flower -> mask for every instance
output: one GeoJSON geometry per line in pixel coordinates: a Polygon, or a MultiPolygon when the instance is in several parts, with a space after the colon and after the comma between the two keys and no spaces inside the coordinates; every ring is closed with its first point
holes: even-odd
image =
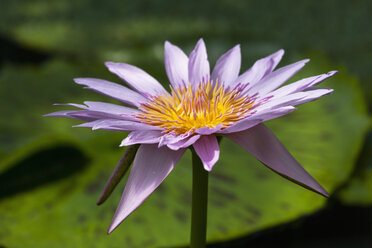
{"type": "Polygon", "coordinates": [[[313,87],[337,72],[335,71],[311,77],[280,87],[284,83],[305,65],[309,60],[303,60],[274,70],[280,61],[285,51],[280,50],[255,62],[252,67],[239,76],[241,58],[240,45],[235,46],[219,58],[211,74],[204,41],[200,38],[189,57],[179,48],[169,42],[165,42],[165,69],[170,82],[170,92],[166,91],[158,81],[141,69],[129,64],[109,62],[105,63],[108,69],[126,82],[132,89],[100,79],[90,78],[77,78],[74,82],[133,107],[129,107],[108,103],[87,101],[82,104],[65,104],[82,109],[55,112],[45,116],[74,118],[86,122],[76,126],[109,130],[130,132],[119,146],[127,146],[135,144],[141,144],[134,159],[132,168],[120,202],[109,229],[109,234],[150,195],[163,181],[172,170],[188,147],[193,147],[203,163],[205,170],[210,171],[218,160],[220,152],[217,136],[223,136],[237,143],[276,173],[300,185],[324,196],[329,196],[323,187],[303,169],[274,135],[262,122],[285,115],[295,110],[294,106],[314,100],[333,91],[333,89],[313,87]]]}

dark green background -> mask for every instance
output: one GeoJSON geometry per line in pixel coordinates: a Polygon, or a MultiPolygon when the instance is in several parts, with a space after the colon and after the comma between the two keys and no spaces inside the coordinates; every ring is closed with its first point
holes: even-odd
{"type": "Polygon", "coordinates": [[[370,247],[372,230],[372,136],[369,131],[372,102],[372,14],[372,3],[368,1],[227,1],[128,1],[70,0],[52,1],[30,0],[1,0],[0,5],[0,247],[157,247],[186,245],[189,225],[189,188],[190,180],[189,153],[183,160],[161,189],[133,214],[119,229],[107,237],[105,233],[122,190],[123,182],[108,202],[98,208],[94,205],[100,191],[123,151],[118,145],[126,134],[74,129],[76,121],[41,118],[42,114],[62,109],[51,105],[55,103],[74,102],[80,103],[85,100],[108,100],[102,96],[83,90],[71,80],[75,77],[98,77],[121,82],[102,65],[106,61],[121,61],[140,66],[167,86],[167,82],[163,62],[163,45],[165,40],[169,40],[189,53],[199,38],[204,37],[212,66],[220,54],[240,42],[242,50],[242,70],[247,69],[257,59],[282,48],[286,51],[281,66],[309,56],[312,60],[296,78],[319,74],[336,69],[341,72],[324,85],[336,89],[333,95],[299,108],[293,115],[267,123],[293,154],[332,194],[328,201],[281,179],[261,166],[241,149],[223,140],[220,163],[212,175],[208,239],[213,247],[271,247],[279,242],[287,247],[370,247]]]}

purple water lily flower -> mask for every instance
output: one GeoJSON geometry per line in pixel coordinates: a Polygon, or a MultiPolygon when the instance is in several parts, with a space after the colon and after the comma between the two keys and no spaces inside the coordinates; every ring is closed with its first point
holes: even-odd
{"type": "Polygon", "coordinates": [[[333,89],[313,87],[337,72],[335,71],[303,79],[280,88],[284,83],[305,65],[309,60],[303,60],[274,70],[280,61],[285,51],[280,50],[255,62],[252,67],[240,75],[241,58],[240,45],[235,46],[219,58],[211,74],[205,44],[201,38],[189,57],[178,47],[165,41],[165,69],[170,82],[170,92],[166,91],[158,81],[144,71],[130,64],[109,62],[105,63],[109,70],[125,81],[132,89],[100,79],[90,78],[76,78],[75,82],[133,107],[127,107],[109,103],[88,101],[82,104],[66,104],[82,110],[61,111],[46,115],[48,116],[74,118],[86,122],[77,126],[99,129],[130,132],[119,146],[127,146],[135,144],[141,144],[134,159],[132,168],[120,202],[109,228],[110,233],[149,196],[163,181],[172,170],[188,147],[193,147],[203,163],[205,170],[210,171],[218,160],[220,152],[217,136],[223,136],[237,143],[265,165],[280,175],[298,184],[327,197],[327,191],[312,177],[307,173],[266,126],[261,123],[285,115],[295,110],[294,106],[314,100],[333,91],[333,89]]]}

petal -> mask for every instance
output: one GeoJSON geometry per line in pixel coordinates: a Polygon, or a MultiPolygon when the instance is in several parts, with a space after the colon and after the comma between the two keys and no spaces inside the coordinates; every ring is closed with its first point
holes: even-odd
{"type": "Polygon", "coordinates": [[[195,135],[188,137],[184,139],[178,141],[174,143],[167,144],[168,147],[173,150],[179,150],[181,148],[186,148],[194,144],[201,136],[199,135],[195,135]]]}
{"type": "Polygon", "coordinates": [[[131,108],[115,104],[103,102],[89,101],[85,101],[84,104],[85,104],[89,107],[87,109],[91,110],[92,111],[104,112],[117,115],[121,115],[134,114],[139,112],[138,110],[131,108]]]}
{"type": "Polygon", "coordinates": [[[120,101],[124,103],[138,107],[143,103],[147,102],[147,99],[141,95],[121,85],[104,80],[92,78],[77,78],[73,80],[78,84],[87,86],[87,88],[120,101]]]}
{"type": "Polygon", "coordinates": [[[129,116],[113,114],[103,112],[84,110],[80,111],[75,111],[70,113],[69,115],[74,118],[87,121],[100,120],[105,119],[109,119],[128,120],[135,121],[135,119],[133,117],[129,116]]]}
{"type": "Polygon", "coordinates": [[[267,127],[262,124],[261,124],[242,132],[232,133],[225,136],[238,144],[253,155],[265,165],[282,176],[304,187],[322,195],[328,197],[328,194],[324,188],[308,173],[304,169],[292,156],[275,136],[267,127]]]}
{"type": "Polygon", "coordinates": [[[222,124],[220,124],[212,128],[206,127],[199,128],[195,130],[196,133],[204,135],[209,135],[214,133],[218,131],[222,128],[222,124]]]}
{"type": "Polygon", "coordinates": [[[198,139],[193,145],[193,147],[203,163],[205,170],[210,171],[211,171],[215,163],[218,161],[220,152],[218,142],[216,137],[212,135],[207,135],[209,136],[203,136],[198,139]]]}
{"type": "Polygon", "coordinates": [[[89,122],[74,126],[75,127],[91,127],[93,131],[94,130],[100,129],[104,130],[115,131],[125,131],[146,130],[162,130],[162,129],[156,126],[147,125],[147,124],[130,121],[119,120],[111,119],[105,119],[103,120],[98,120],[89,122]]]}
{"type": "Polygon", "coordinates": [[[272,72],[280,61],[284,53],[284,50],[280,50],[266,57],[256,61],[253,66],[237,78],[233,84],[231,85],[232,87],[240,83],[245,84],[249,83],[252,86],[262,79],[264,77],[272,72]]]}
{"type": "Polygon", "coordinates": [[[75,116],[71,116],[72,113],[75,113],[80,111],[72,110],[62,110],[64,111],[59,111],[51,113],[49,113],[42,116],[47,117],[60,117],[67,118],[76,119],[84,121],[92,121],[92,118],[80,118],[75,116]]]}
{"type": "Polygon", "coordinates": [[[271,93],[275,98],[280,97],[301,91],[310,87],[316,86],[317,85],[326,79],[338,73],[337,71],[330,71],[328,73],[310,77],[303,79],[285,86],[279,88],[272,92],[271,93]]]}
{"type": "Polygon", "coordinates": [[[97,206],[103,203],[111,194],[122,178],[126,173],[133,161],[136,153],[139,147],[139,145],[135,145],[127,148],[124,154],[120,159],[115,168],[104,188],[97,202],[97,206]]]}
{"type": "Polygon", "coordinates": [[[323,88],[310,88],[305,91],[301,92],[297,92],[292,94],[277,98],[274,98],[269,101],[268,102],[261,105],[256,109],[257,111],[288,106],[294,106],[315,100],[325,95],[329,94],[333,92],[333,89],[323,88]]]}
{"type": "Polygon", "coordinates": [[[120,146],[127,146],[135,144],[151,144],[158,143],[160,139],[163,135],[161,131],[153,130],[145,131],[139,130],[141,131],[133,131],[121,142],[120,146]]]}
{"type": "Polygon", "coordinates": [[[284,83],[304,66],[304,65],[310,60],[306,59],[286,66],[279,69],[271,73],[254,85],[248,91],[249,95],[258,93],[261,96],[263,96],[275,89],[277,88],[284,83]]]}
{"type": "Polygon", "coordinates": [[[174,88],[179,88],[185,84],[188,83],[188,60],[189,60],[185,53],[178,47],[174,45],[167,41],[166,40],[164,49],[165,57],[165,64],[166,72],[170,82],[174,88]]]}
{"type": "Polygon", "coordinates": [[[255,114],[239,121],[235,123],[231,126],[218,132],[222,134],[239,132],[253,127],[262,122],[276,118],[280,117],[284,115],[288,114],[296,109],[295,107],[291,106],[280,107],[282,108],[271,109],[267,110],[258,112],[255,114]]]}
{"type": "Polygon", "coordinates": [[[157,95],[166,93],[166,92],[162,85],[155,79],[147,73],[141,69],[135,66],[123,63],[106,62],[105,64],[108,69],[113,73],[117,75],[130,85],[134,89],[141,93],[142,95],[146,96],[153,95],[157,95]]]}
{"type": "Polygon", "coordinates": [[[210,72],[210,68],[205,45],[203,39],[200,39],[197,43],[194,49],[191,53],[189,57],[188,72],[189,74],[188,78],[190,83],[195,86],[198,86],[200,82],[205,82],[209,80],[210,72]]]}
{"type": "Polygon", "coordinates": [[[227,86],[235,81],[239,75],[241,63],[241,56],[240,45],[237,45],[231,49],[220,57],[216,63],[216,64],[212,73],[211,78],[214,82],[218,81],[220,83],[227,85],[227,86]]]}
{"type": "Polygon", "coordinates": [[[200,135],[194,135],[193,133],[189,132],[190,133],[180,135],[176,135],[170,134],[163,135],[159,141],[159,147],[167,145],[170,149],[174,150],[177,150],[181,148],[185,148],[192,145],[193,144],[200,138],[200,135]]]}
{"type": "Polygon", "coordinates": [[[152,145],[141,145],[137,152],[131,171],[118,207],[108,230],[109,234],[130,214],[158,187],[172,170],[185,151],[185,148],[174,152],[166,147],[159,148],[154,144],[152,145]]]}

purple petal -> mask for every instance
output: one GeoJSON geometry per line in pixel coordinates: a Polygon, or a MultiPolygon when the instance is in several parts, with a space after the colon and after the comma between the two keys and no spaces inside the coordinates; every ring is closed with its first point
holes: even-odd
{"type": "Polygon", "coordinates": [[[175,150],[179,150],[181,148],[186,148],[194,144],[201,136],[199,135],[194,135],[180,140],[174,143],[168,143],[167,145],[170,149],[175,150]]]}
{"type": "Polygon", "coordinates": [[[163,135],[159,141],[159,147],[167,145],[170,149],[174,150],[177,150],[181,148],[185,148],[192,145],[193,144],[200,138],[200,135],[194,135],[193,133],[189,132],[190,133],[179,135],[169,134],[163,135]]]}
{"type": "Polygon", "coordinates": [[[105,64],[108,69],[113,73],[117,75],[130,85],[134,89],[141,93],[142,95],[146,96],[153,95],[153,96],[161,94],[165,94],[166,92],[162,85],[155,79],[147,73],[141,69],[132,65],[122,63],[106,62],[105,64]]]}
{"type": "Polygon", "coordinates": [[[231,126],[218,132],[222,134],[238,132],[251,128],[262,122],[276,118],[280,117],[284,115],[288,114],[296,109],[295,107],[291,106],[287,106],[279,108],[266,110],[265,111],[261,111],[251,116],[241,120],[235,123],[231,126]]]}
{"type": "Polygon", "coordinates": [[[73,113],[79,112],[80,111],[72,110],[65,110],[63,111],[59,111],[51,113],[49,113],[42,116],[47,117],[60,117],[67,118],[76,119],[84,121],[90,121],[93,119],[89,118],[87,119],[83,118],[83,119],[70,115],[73,113]]]}
{"type": "Polygon", "coordinates": [[[103,102],[89,101],[85,101],[84,104],[86,104],[88,108],[86,109],[93,111],[103,112],[118,115],[126,115],[138,113],[139,111],[135,109],[110,103],[103,102]]]}
{"type": "Polygon", "coordinates": [[[189,57],[189,62],[188,67],[189,77],[188,75],[189,81],[190,83],[195,86],[199,85],[199,83],[208,81],[209,80],[210,72],[209,62],[208,60],[206,48],[203,39],[200,39],[197,43],[194,49],[191,53],[189,57]]]}
{"type": "Polygon", "coordinates": [[[160,139],[163,135],[161,131],[152,130],[146,131],[138,130],[140,131],[133,131],[121,142],[120,146],[128,146],[134,144],[151,144],[158,143],[160,139]]]}
{"type": "Polygon", "coordinates": [[[185,148],[174,152],[166,147],[159,148],[155,145],[141,145],[137,152],[131,171],[118,207],[108,230],[109,234],[130,214],[158,187],[172,170],[185,151],[185,148]]]}
{"type": "Polygon", "coordinates": [[[218,161],[219,157],[220,150],[219,149],[219,145],[216,137],[212,135],[208,135],[210,136],[201,136],[193,145],[193,147],[203,163],[205,170],[210,171],[211,171],[215,163],[218,161]]]}
{"type": "Polygon", "coordinates": [[[240,83],[245,84],[249,83],[251,86],[257,83],[258,82],[267,75],[271,73],[275,68],[280,61],[284,53],[284,50],[280,50],[266,57],[256,61],[253,66],[237,78],[233,84],[231,84],[232,87],[240,83]]]}
{"type": "Polygon", "coordinates": [[[139,147],[139,145],[135,145],[127,148],[124,154],[120,159],[111,175],[102,192],[97,203],[97,205],[99,205],[106,201],[120,181],[121,181],[122,177],[125,175],[133,161],[135,157],[135,155],[139,147]]]}
{"type": "Polygon", "coordinates": [[[147,125],[147,124],[130,121],[119,120],[111,119],[105,119],[103,120],[98,120],[81,124],[73,127],[91,127],[93,131],[94,130],[100,129],[104,130],[117,131],[125,131],[146,130],[162,130],[162,129],[156,126],[147,125]]]}
{"type": "Polygon", "coordinates": [[[209,135],[214,133],[218,131],[222,128],[222,124],[221,124],[217,125],[218,126],[212,128],[206,127],[199,128],[195,130],[195,134],[196,133],[203,135],[209,135]]]}
{"type": "Polygon", "coordinates": [[[167,41],[166,40],[164,49],[165,53],[165,66],[167,75],[170,81],[170,82],[174,88],[180,88],[184,83],[188,83],[188,58],[184,52],[178,47],[174,45],[167,41]]]}
{"type": "Polygon", "coordinates": [[[284,83],[304,66],[309,60],[307,59],[286,66],[278,69],[268,75],[259,82],[254,85],[253,87],[248,90],[248,94],[252,95],[257,93],[261,96],[263,96],[275,89],[277,88],[284,83]]]}
{"type": "Polygon", "coordinates": [[[70,106],[82,109],[86,109],[84,110],[88,109],[87,106],[82,104],[68,103],[64,104],[56,103],[52,105],[61,106],[70,106]]]}
{"type": "Polygon", "coordinates": [[[265,165],[282,176],[300,185],[324,196],[328,197],[328,194],[324,188],[308,173],[302,167],[291,155],[270,130],[262,124],[261,124],[242,132],[232,133],[225,136],[238,144],[253,155],[265,165]]]}
{"type": "Polygon", "coordinates": [[[312,87],[317,85],[326,79],[336,74],[338,72],[336,71],[330,71],[328,73],[310,77],[308,78],[302,79],[298,81],[285,86],[279,88],[272,92],[271,93],[275,98],[280,97],[301,91],[307,88],[312,87]]]}
{"type": "Polygon", "coordinates": [[[297,92],[292,94],[277,98],[274,98],[255,109],[258,111],[263,111],[269,109],[277,108],[287,106],[294,106],[315,100],[325,95],[329,94],[333,92],[333,89],[323,88],[310,88],[305,91],[301,92],[297,92]]]}
{"type": "Polygon", "coordinates": [[[216,63],[216,64],[212,73],[211,78],[214,82],[219,81],[217,82],[222,83],[228,86],[236,80],[238,76],[240,71],[241,61],[241,56],[240,45],[237,45],[231,49],[220,57],[216,63]]]}
{"type": "Polygon", "coordinates": [[[138,107],[143,103],[147,102],[147,99],[141,95],[121,85],[104,80],[92,78],[77,78],[73,80],[78,84],[87,86],[87,88],[120,101],[124,103],[138,107]]]}

